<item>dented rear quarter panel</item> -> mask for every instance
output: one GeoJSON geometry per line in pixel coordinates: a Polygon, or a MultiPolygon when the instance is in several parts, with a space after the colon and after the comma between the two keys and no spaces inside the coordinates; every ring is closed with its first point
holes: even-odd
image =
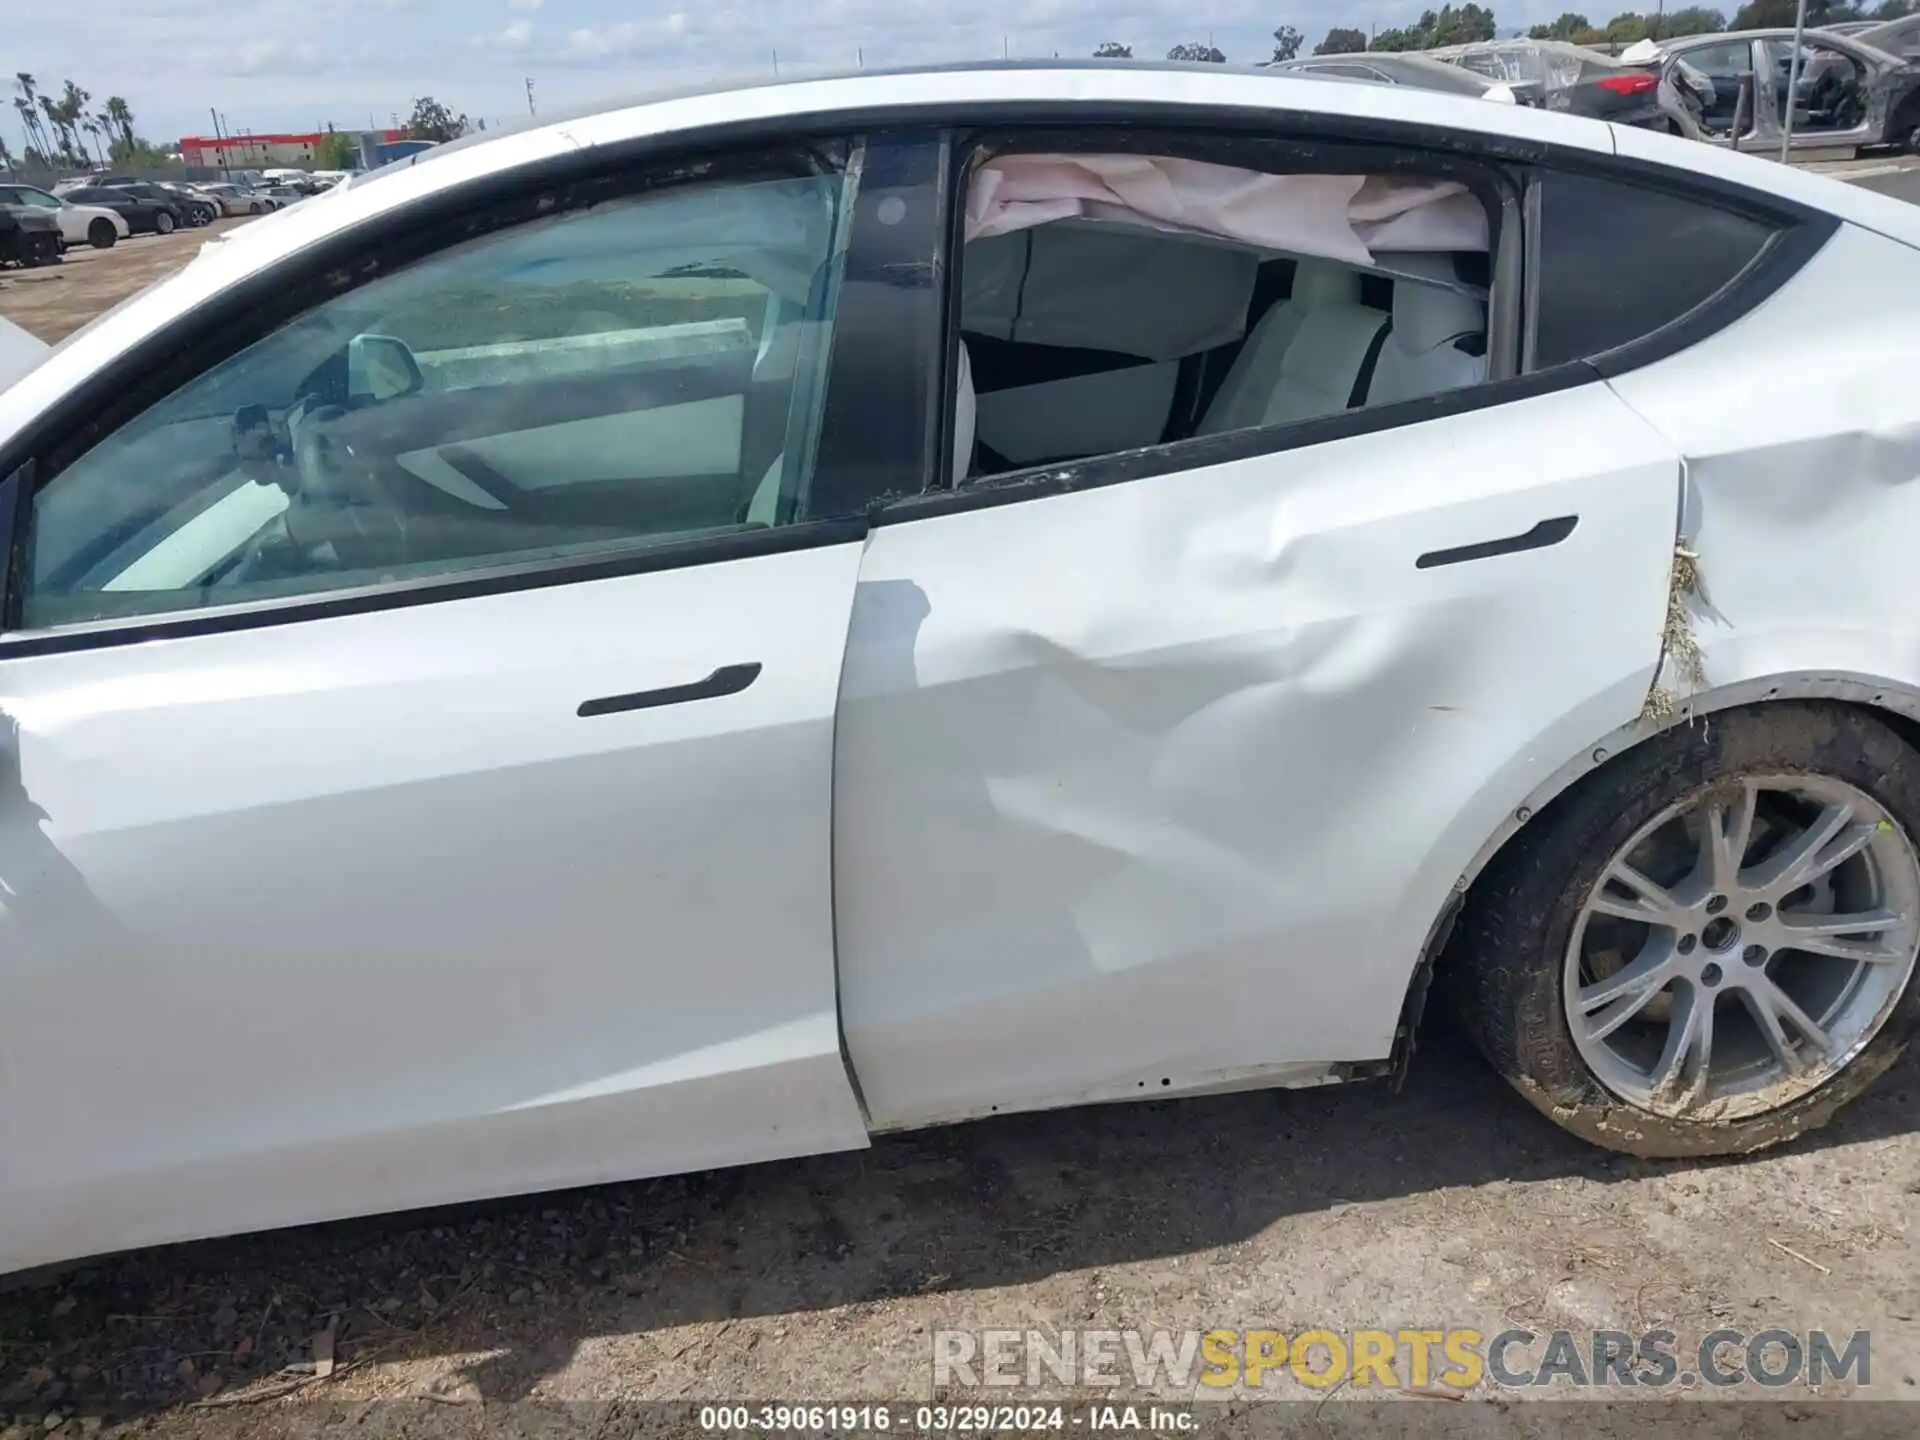
{"type": "Polygon", "coordinates": [[[1700,653],[1698,675],[1669,655],[1661,682],[1692,716],[1755,699],[1815,694],[1853,699],[1914,716],[1920,707],[1920,431],[1920,249],[1858,226],[1846,225],[1765,305],[1686,352],[1612,380],[1614,390],[1685,457],[1682,541],[1697,555],[1701,586],[1683,599],[1686,625],[1700,653]]]}
{"type": "Polygon", "coordinates": [[[1658,665],[1680,473],[1670,448],[1600,382],[1272,455],[878,527],[870,537],[850,625],[835,748],[835,906],[842,1017],[849,1057],[877,1129],[1047,1106],[1261,1083],[1298,1083],[1342,1062],[1385,1057],[1421,948],[1462,873],[1516,804],[1584,746],[1636,716],[1658,665]],[[1421,554],[1524,533],[1540,521],[1572,514],[1579,522],[1562,544],[1478,561],[1419,569],[1421,554]]]}

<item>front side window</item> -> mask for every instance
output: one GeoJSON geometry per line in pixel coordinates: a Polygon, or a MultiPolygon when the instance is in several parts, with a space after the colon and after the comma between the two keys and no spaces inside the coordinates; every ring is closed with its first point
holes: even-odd
{"type": "Polygon", "coordinates": [[[552,216],[460,245],[323,302],[187,383],[52,477],[35,496],[23,619],[33,627],[151,614],[572,557],[809,520],[812,462],[842,250],[843,176],[822,173],[691,184],[552,216]]]}

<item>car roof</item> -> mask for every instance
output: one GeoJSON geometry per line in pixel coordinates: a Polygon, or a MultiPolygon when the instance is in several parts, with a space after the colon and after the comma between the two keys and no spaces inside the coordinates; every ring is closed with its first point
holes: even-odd
{"type": "MultiPolygon", "coordinates": [[[[1149,115],[1162,124],[1225,118],[1244,125],[1265,114],[1278,126],[1291,116],[1326,122],[1388,121],[1438,134],[1479,135],[1611,156],[1623,146],[1625,132],[1592,120],[1408,86],[1348,83],[1265,69],[1159,63],[1082,61],[1003,64],[758,80],[722,90],[709,87],[636,102],[606,102],[579,116],[543,117],[523,128],[438,147],[430,156],[225,232],[178,273],[70,337],[30,378],[0,399],[0,430],[90,376],[97,366],[241,280],[313,246],[378,221],[403,206],[602,149],[684,138],[691,145],[766,138],[768,134],[840,132],[884,125],[1058,122],[1111,123],[1149,115]]],[[[1920,242],[1920,212],[1900,201],[1690,142],[1649,134],[1651,157],[1677,174],[1701,170],[1920,242]]]]}

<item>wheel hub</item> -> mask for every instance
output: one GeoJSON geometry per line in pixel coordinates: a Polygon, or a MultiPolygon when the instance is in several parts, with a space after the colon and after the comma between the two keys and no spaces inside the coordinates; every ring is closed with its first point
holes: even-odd
{"type": "Polygon", "coordinates": [[[1828,776],[1754,776],[1717,784],[1662,812],[1614,854],[1576,918],[1567,956],[1564,991],[1569,1027],[1581,1056],[1604,1086],[1632,1104],[1674,1118],[1735,1119],[1774,1110],[1831,1079],[1872,1039],[1904,990],[1920,945],[1920,856],[1902,829],[1866,793],[1828,776]]]}

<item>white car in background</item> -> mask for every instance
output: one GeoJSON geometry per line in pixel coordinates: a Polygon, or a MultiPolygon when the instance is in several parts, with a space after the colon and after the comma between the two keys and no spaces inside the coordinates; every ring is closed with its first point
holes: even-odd
{"type": "Polygon", "coordinates": [[[128,223],[118,212],[103,206],[74,203],[37,187],[14,183],[0,183],[0,203],[27,206],[42,210],[53,216],[60,228],[63,248],[85,244],[102,249],[108,248],[131,233],[128,223]]]}
{"type": "Polygon", "coordinates": [[[233,233],[69,340],[0,396],[0,514],[15,517],[0,610],[0,1270],[160,1241],[865,1146],[875,1133],[1053,1107],[1390,1075],[1406,1065],[1431,981],[1533,1107],[1587,1141],[1643,1155],[1741,1154],[1818,1127],[1895,1063],[1920,1027],[1920,390],[1920,210],[1858,188],[1644,130],[1422,90],[1220,68],[1046,63],[796,81],[631,105],[459,143],[233,233]]]}

